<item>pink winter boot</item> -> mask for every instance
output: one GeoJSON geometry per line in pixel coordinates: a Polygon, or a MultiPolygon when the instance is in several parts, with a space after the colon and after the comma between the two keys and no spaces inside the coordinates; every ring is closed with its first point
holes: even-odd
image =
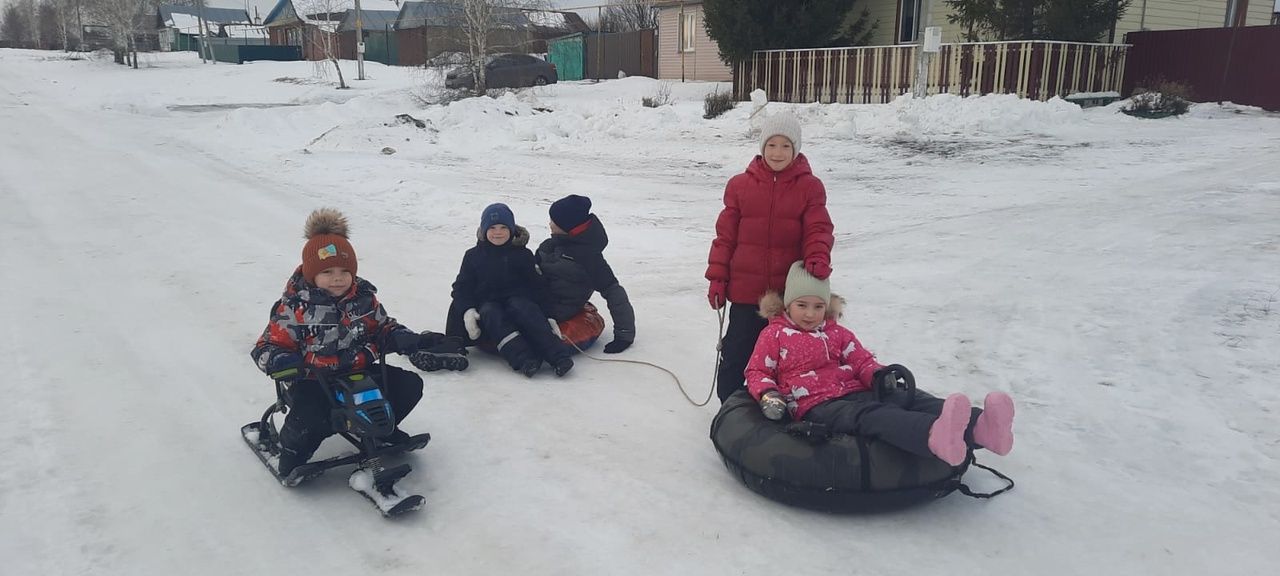
{"type": "Polygon", "coordinates": [[[1013,444],[1012,425],[1014,414],[1014,405],[1010,396],[1006,392],[990,392],[985,398],[983,412],[976,421],[973,433],[975,443],[998,455],[1005,455],[1010,452],[1013,444]]]}
{"type": "Polygon", "coordinates": [[[964,462],[967,452],[967,447],[964,436],[971,415],[971,405],[969,399],[961,392],[949,396],[944,402],[941,412],[930,429],[928,443],[929,450],[941,460],[952,466],[957,466],[964,462]]]}

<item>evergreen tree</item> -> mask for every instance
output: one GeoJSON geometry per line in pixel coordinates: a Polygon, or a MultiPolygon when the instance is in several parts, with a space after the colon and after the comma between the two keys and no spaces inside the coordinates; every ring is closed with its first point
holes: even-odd
{"type": "Polygon", "coordinates": [[[1130,4],[1131,0],[1051,0],[1043,11],[1043,37],[1047,39],[1081,42],[1094,42],[1106,39],[1106,35],[1130,4]]]}
{"type": "Polygon", "coordinates": [[[857,0],[705,0],[703,4],[705,27],[708,35],[718,43],[721,59],[727,63],[734,63],[750,57],[755,50],[799,48],[817,48],[847,45],[865,44],[876,24],[869,24],[869,12],[853,10],[857,0]]]}
{"type": "Polygon", "coordinates": [[[951,11],[948,17],[949,22],[960,24],[964,30],[964,39],[969,41],[990,40],[1029,40],[1036,39],[1083,42],[1094,42],[1102,39],[1128,7],[1132,0],[945,0],[951,11]]]}
{"type": "Polygon", "coordinates": [[[15,45],[21,46],[26,44],[30,38],[32,24],[28,17],[15,1],[4,5],[3,16],[0,20],[0,39],[11,42],[15,45]]]}

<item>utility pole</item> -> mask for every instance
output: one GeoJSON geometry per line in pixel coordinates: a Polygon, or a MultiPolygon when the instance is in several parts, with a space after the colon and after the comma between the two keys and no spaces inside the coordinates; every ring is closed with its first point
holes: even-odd
{"type": "Polygon", "coordinates": [[[922,4],[916,23],[917,33],[917,56],[915,80],[913,84],[913,98],[925,98],[927,94],[928,75],[933,53],[939,50],[940,28],[925,26],[929,19],[929,12],[931,0],[916,0],[922,4]]]}
{"type": "Polygon", "coordinates": [[[213,58],[212,50],[209,44],[208,24],[204,14],[204,0],[197,0],[198,18],[198,24],[201,36],[201,45],[200,50],[202,62],[212,63],[216,63],[216,59],[213,58]],[[208,57],[206,60],[206,51],[208,51],[208,57]]]}
{"type": "Polygon", "coordinates": [[[82,21],[81,6],[83,0],[77,0],[76,8],[77,12],[77,25],[79,29],[77,33],[77,40],[79,45],[78,47],[83,51],[85,42],[84,41],[84,29],[82,21]]]}
{"type": "Polygon", "coordinates": [[[682,84],[686,81],[685,58],[686,55],[683,48],[684,23],[686,16],[684,3],[680,3],[680,10],[678,18],[677,39],[677,46],[680,53],[681,79],[682,84]]]}
{"type": "Polygon", "coordinates": [[[603,5],[597,6],[598,11],[597,22],[597,31],[596,38],[597,42],[596,59],[596,82],[600,81],[602,73],[602,68],[601,57],[604,50],[604,45],[601,33],[604,24],[603,17],[603,5]]]}
{"type": "Polygon", "coordinates": [[[355,0],[356,24],[356,56],[358,68],[358,80],[366,80],[364,69],[364,60],[365,46],[363,33],[362,12],[360,0],[355,0]]]}

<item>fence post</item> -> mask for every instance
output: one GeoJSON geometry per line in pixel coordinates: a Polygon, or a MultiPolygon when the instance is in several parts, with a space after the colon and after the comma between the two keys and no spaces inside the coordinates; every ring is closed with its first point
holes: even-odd
{"type": "Polygon", "coordinates": [[[1232,30],[1222,74],[1218,89],[1217,99],[1217,103],[1220,104],[1225,100],[1224,96],[1225,88],[1229,75],[1233,51],[1234,46],[1239,28],[1238,26],[1232,26],[1232,30]]]}

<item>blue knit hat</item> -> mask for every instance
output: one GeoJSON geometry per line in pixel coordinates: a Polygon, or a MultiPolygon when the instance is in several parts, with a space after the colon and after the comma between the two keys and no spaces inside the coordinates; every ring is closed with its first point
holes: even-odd
{"type": "Polygon", "coordinates": [[[516,226],[513,213],[507,205],[500,203],[495,203],[486,207],[483,211],[480,226],[480,230],[482,233],[492,226],[497,224],[501,224],[505,226],[514,234],[516,230],[516,226]]]}

